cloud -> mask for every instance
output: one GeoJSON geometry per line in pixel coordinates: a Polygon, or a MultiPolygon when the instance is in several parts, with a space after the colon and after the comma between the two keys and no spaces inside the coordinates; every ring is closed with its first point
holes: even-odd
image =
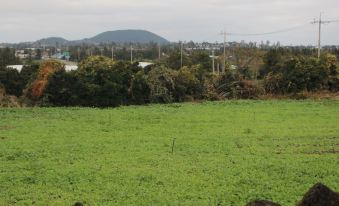
{"type": "MultiPolygon", "coordinates": [[[[49,36],[61,36],[71,40],[94,36],[98,33],[108,30],[133,28],[150,30],[172,41],[184,40],[207,41],[219,41],[223,38],[217,34],[222,30],[238,33],[258,33],[279,30],[305,24],[301,29],[287,33],[257,37],[246,37],[230,36],[231,41],[239,41],[243,39],[247,41],[259,41],[264,40],[279,41],[285,44],[316,44],[316,26],[308,24],[312,19],[317,17],[320,11],[323,11],[326,19],[339,19],[339,0],[324,0],[320,1],[310,0],[210,0],[120,0],[23,0],[0,0],[0,42],[9,42],[30,41],[49,36]]],[[[339,24],[331,24],[324,27],[324,44],[339,44],[338,34],[339,30],[339,24]]]]}

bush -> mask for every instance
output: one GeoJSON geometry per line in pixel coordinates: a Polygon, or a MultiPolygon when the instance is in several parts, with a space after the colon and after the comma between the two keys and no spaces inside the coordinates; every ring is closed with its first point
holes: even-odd
{"type": "Polygon", "coordinates": [[[131,103],[134,104],[145,104],[150,103],[150,93],[151,93],[149,85],[147,81],[147,76],[143,70],[138,72],[134,75],[134,76],[132,80],[131,85],[129,90],[131,98],[131,103]]]}
{"type": "Polygon", "coordinates": [[[242,80],[238,82],[237,83],[235,89],[234,88],[233,98],[240,99],[256,99],[261,95],[265,92],[264,91],[262,87],[261,87],[253,81],[249,80],[242,80]]]}
{"type": "Polygon", "coordinates": [[[321,63],[324,64],[327,70],[328,76],[328,83],[327,81],[328,86],[328,90],[332,91],[333,92],[339,91],[339,73],[337,63],[337,59],[335,55],[332,55],[328,54],[322,57],[324,58],[321,59],[321,63]]]}
{"type": "Polygon", "coordinates": [[[266,93],[273,94],[284,94],[285,92],[285,88],[287,87],[285,84],[285,82],[283,74],[281,73],[273,74],[275,73],[271,72],[264,78],[264,88],[266,92],[266,93]]]}
{"type": "Polygon", "coordinates": [[[0,103],[5,96],[6,94],[5,86],[4,88],[3,84],[0,83],[0,103]]]}
{"type": "Polygon", "coordinates": [[[202,99],[204,99],[212,101],[220,100],[224,98],[220,93],[218,90],[220,77],[216,75],[212,74],[211,75],[207,75],[202,81],[203,84],[202,99]]]}
{"type": "Polygon", "coordinates": [[[27,87],[27,85],[35,80],[37,76],[39,69],[39,65],[37,64],[32,64],[34,65],[23,66],[22,70],[20,71],[20,75],[23,87],[27,87]]]}
{"type": "Polygon", "coordinates": [[[147,78],[147,82],[148,86],[150,89],[150,102],[153,103],[170,103],[174,101],[175,100],[174,96],[175,88],[175,79],[177,76],[177,71],[167,68],[163,66],[159,66],[154,68],[148,73],[147,78]]]}
{"type": "Polygon", "coordinates": [[[275,70],[270,72],[265,76],[264,81],[264,85],[265,89],[268,93],[277,94],[282,94],[287,93],[294,94],[303,91],[315,91],[333,88],[335,89],[337,84],[336,69],[336,59],[330,56],[325,56],[319,61],[318,59],[311,57],[300,57],[290,58],[279,63],[275,65],[275,70]]]}
{"type": "Polygon", "coordinates": [[[196,69],[194,68],[183,67],[176,73],[175,80],[175,87],[174,96],[176,101],[183,102],[181,101],[196,99],[201,97],[202,89],[202,87],[199,80],[196,75],[198,74],[196,69]]]}
{"type": "Polygon", "coordinates": [[[93,106],[102,107],[113,106],[117,106],[125,104],[129,104],[132,98],[130,94],[130,90],[135,73],[140,69],[136,64],[132,64],[120,61],[116,62],[108,58],[99,56],[93,56],[95,57],[90,57],[79,64],[79,68],[77,72],[81,87],[81,91],[79,94],[81,105],[86,106],[93,106]]]}
{"type": "Polygon", "coordinates": [[[65,71],[65,65],[62,63],[58,61],[54,60],[49,60],[44,62],[40,65],[40,66],[36,79],[29,85],[26,92],[26,96],[30,99],[37,101],[38,100],[44,95],[44,92],[48,84],[49,77],[54,73],[60,71],[65,71]]]}
{"type": "Polygon", "coordinates": [[[81,88],[78,77],[77,76],[75,71],[69,72],[67,72],[63,70],[56,72],[49,77],[48,84],[44,93],[44,100],[48,103],[57,106],[71,106],[82,105],[82,103],[81,103],[78,95],[82,93],[81,88]]]}
{"type": "Polygon", "coordinates": [[[0,68],[0,82],[3,86],[5,89],[7,94],[10,95],[21,96],[23,91],[24,86],[24,82],[22,80],[20,76],[20,74],[16,69],[8,68],[0,68]]]}

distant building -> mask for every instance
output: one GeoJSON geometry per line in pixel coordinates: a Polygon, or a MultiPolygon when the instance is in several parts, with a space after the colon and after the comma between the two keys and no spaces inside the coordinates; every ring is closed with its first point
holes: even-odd
{"type": "Polygon", "coordinates": [[[76,65],[65,65],[65,69],[67,72],[77,70],[78,68],[78,66],[76,65]]]}
{"type": "Polygon", "coordinates": [[[69,61],[70,57],[70,53],[66,51],[64,52],[59,52],[51,56],[51,58],[56,59],[69,61]]]}
{"type": "Polygon", "coordinates": [[[138,66],[142,68],[144,68],[148,66],[152,65],[155,63],[147,62],[139,62],[139,65],[138,66]]]}
{"type": "Polygon", "coordinates": [[[22,72],[21,71],[24,66],[25,65],[9,65],[5,68],[9,68],[17,70],[18,72],[22,72]]]}
{"type": "Polygon", "coordinates": [[[26,50],[16,50],[15,52],[15,56],[20,59],[25,59],[29,57],[29,54],[24,51],[26,50]]]}
{"type": "MultiPolygon", "coordinates": [[[[17,70],[18,72],[22,72],[21,71],[24,66],[25,65],[9,65],[5,68],[9,68],[17,70]]],[[[65,65],[65,69],[67,72],[77,70],[78,68],[78,66],[76,65],[65,65]]]]}

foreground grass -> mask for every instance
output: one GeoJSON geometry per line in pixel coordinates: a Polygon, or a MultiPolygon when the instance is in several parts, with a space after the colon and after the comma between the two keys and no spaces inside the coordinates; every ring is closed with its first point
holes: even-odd
{"type": "Polygon", "coordinates": [[[313,184],[321,182],[338,191],[339,185],[339,101],[231,101],[213,103],[161,105],[134,107],[124,107],[115,109],[57,108],[0,109],[0,205],[70,205],[78,201],[91,205],[243,205],[253,199],[270,199],[285,205],[294,205],[313,184]],[[171,154],[172,140],[176,138],[174,154],[171,154]]]}

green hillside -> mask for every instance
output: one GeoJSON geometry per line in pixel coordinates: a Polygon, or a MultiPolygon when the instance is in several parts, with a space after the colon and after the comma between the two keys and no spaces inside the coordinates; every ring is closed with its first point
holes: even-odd
{"type": "Polygon", "coordinates": [[[109,31],[101,33],[96,36],[89,39],[89,41],[91,41],[97,43],[117,42],[118,43],[130,43],[128,42],[137,43],[147,43],[151,42],[160,43],[169,43],[168,40],[167,40],[160,36],[148,31],[142,30],[119,30],[115,31],[109,31]]]}

